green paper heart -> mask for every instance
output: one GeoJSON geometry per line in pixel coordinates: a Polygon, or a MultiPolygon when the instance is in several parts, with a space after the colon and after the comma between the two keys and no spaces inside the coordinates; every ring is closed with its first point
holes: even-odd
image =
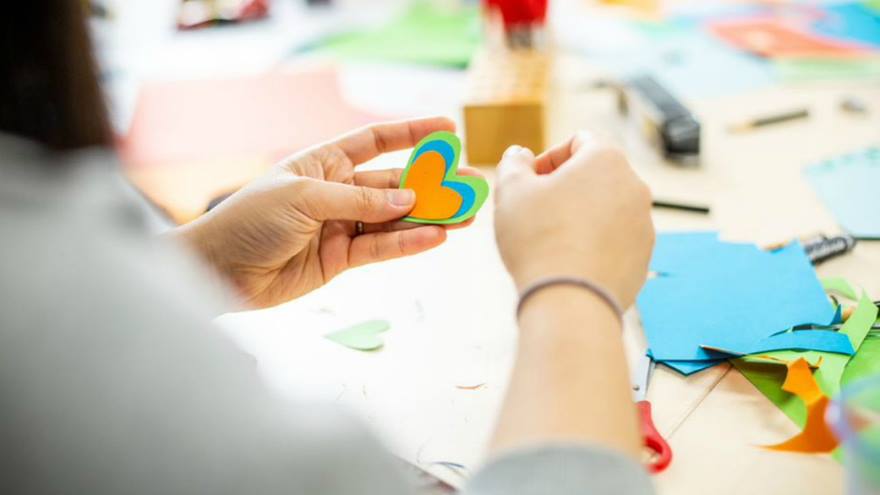
{"type": "Polygon", "coordinates": [[[461,141],[455,134],[444,131],[439,131],[430,134],[424,138],[414,147],[407,164],[401,176],[400,185],[401,189],[405,188],[407,176],[411,167],[415,163],[416,156],[423,147],[432,141],[442,141],[448,143],[453,150],[453,157],[452,164],[448,168],[443,180],[444,184],[453,183],[462,184],[470,188],[474,194],[474,201],[467,210],[447,219],[426,219],[408,216],[401,220],[409,222],[427,224],[455,224],[464,222],[474,216],[483,205],[489,194],[488,182],[483,177],[461,176],[457,175],[458,168],[461,152],[461,141]]]}
{"type": "Polygon", "coordinates": [[[352,349],[364,351],[372,351],[380,348],[385,344],[381,334],[390,329],[390,323],[385,320],[370,320],[326,334],[325,338],[352,349]]]}

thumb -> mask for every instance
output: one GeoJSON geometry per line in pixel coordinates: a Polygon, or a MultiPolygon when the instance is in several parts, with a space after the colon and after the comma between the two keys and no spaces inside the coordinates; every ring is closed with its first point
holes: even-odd
{"type": "Polygon", "coordinates": [[[502,184],[518,177],[527,176],[531,176],[536,174],[536,158],[532,151],[526,148],[517,145],[513,145],[506,150],[499,164],[497,171],[498,182],[502,184]]]}
{"type": "Polygon", "coordinates": [[[346,220],[378,223],[398,219],[406,215],[415,206],[415,192],[407,189],[380,189],[325,181],[309,180],[300,189],[297,200],[297,206],[308,216],[318,221],[331,220],[346,220]]]}

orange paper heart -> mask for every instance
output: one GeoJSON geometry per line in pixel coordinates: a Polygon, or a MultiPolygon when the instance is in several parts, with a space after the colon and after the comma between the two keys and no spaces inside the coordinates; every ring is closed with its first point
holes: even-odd
{"type": "Polygon", "coordinates": [[[406,182],[406,188],[414,190],[417,200],[415,208],[411,211],[410,216],[429,220],[440,220],[452,218],[460,209],[463,201],[462,196],[452,189],[441,185],[446,173],[444,157],[439,153],[434,151],[427,151],[420,155],[416,161],[410,167],[406,182]]]}

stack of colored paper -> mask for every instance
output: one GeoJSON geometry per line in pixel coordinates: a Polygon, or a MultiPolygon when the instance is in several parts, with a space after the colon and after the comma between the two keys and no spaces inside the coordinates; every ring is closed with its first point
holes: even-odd
{"type": "Polygon", "coordinates": [[[856,1],[835,3],[827,5],[792,5],[784,9],[757,11],[742,15],[713,19],[707,26],[711,32],[728,43],[745,51],[773,60],[783,78],[792,79],[839,77],[880,77],[880,9],[870,2],[856,1]]]}
{"type": "Polygon", "coordinates": [[[759,356],[751,356],[734,360],[734,364],[752,384],[803,430],[798,436],[783,444],[772,447],[778,450],[818,453],[825,452],[837,445],[823,442],[821,435],[815,435],[821,428],[816,426],[824,421],[824,414],[814,408],[815,404],[805,403],[791,394],[785,385],[789,378],[778,363],[790,363],[803,358],[815,368],[811,375],[823,396],[834,398],[843,385],[880,373],[880,337],[870,331],[877,323],[878,307],[865,293],[857,297],[852,289],[847,299],[859,299],[851,315],[836,333],[847,336],[856,352],[853,356],[816,352],[781,351],[759,356]]]}
{"type": "Polygon", "coordinates": [[[752,244],[720,242],[716,233],[667,233],[658,236],[651,267],[655,275],[646,284],[637,301],[650,352],[654,359],[684,374],[689,374],[712,366],[732,356],[750,355],[782,350],[812,350],[849,355],[854,351],[846,335],[822,330],[785,331],[796,325],[807,323],[828,324],[834,320],[835,312],[801,246],[797,242],[776,251],[765,251],[752,244]]]}
{"type": "Polygon", "coordinates": [[[712,32],[729,43],[744,50],[769,58],[797,58],[801,57],[846,58],[865,56],[880,49],[880,11],[862,2],[848,2],[825,6],[792,7],[782,15],[775,11],[755,12],[749,14],[714,20],[707,25],[712,32]]]}

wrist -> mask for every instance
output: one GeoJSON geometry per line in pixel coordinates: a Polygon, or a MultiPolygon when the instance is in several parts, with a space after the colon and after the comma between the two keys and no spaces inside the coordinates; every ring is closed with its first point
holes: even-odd
{"type": "Polygon", "coordinates": [[[595,306],[601,307],[606,316],[610,316],[619,322],[619,327],[623,327],[623,309],[615,296],[600,285],[586,278],[566,276],[553,276],[540,278],[528,284],[520,291],[519,300],[516,310],[518,319],[531,306],[539,306],[549,308],[571,305],[585,304],[590,307],[590,312],[595,313],[595,306]]]}
{"type": "Polygon", "coordinates": [[[620,336],[622,329],[622,322],[612,307],[594,293],[579,287],[566,285],[553,285],[540,290],[523,303],[518,316],[519,325],[524,337],[533,336],[538,339],[555,338],[583,340],[593,340],[596,335],[601,335],[605,338],[612,339],[620,336]]]}
{"type": "Polygon", "coordinates": [[[528,304],[530,300],[544,292],[563,287],[570,288],[591,295],[605,306],[622,325],[623,317],[623,308],[616,297],[601,285],[591,280],[582,277],[564,276],[550,276],[537,279],[524,287],[520,292],[519,299],[516,311],[519,316],[528,304]]]}
{"type": "Polygon", "coordinates": [[[180,226],[168,232],[166,236],[172,239],[193,253],[206,265],[219,274],[223,275],[217,264],[217,259],[211,246],[210,236],[205,235],[206,226],[201,218],[180,226]]]}

